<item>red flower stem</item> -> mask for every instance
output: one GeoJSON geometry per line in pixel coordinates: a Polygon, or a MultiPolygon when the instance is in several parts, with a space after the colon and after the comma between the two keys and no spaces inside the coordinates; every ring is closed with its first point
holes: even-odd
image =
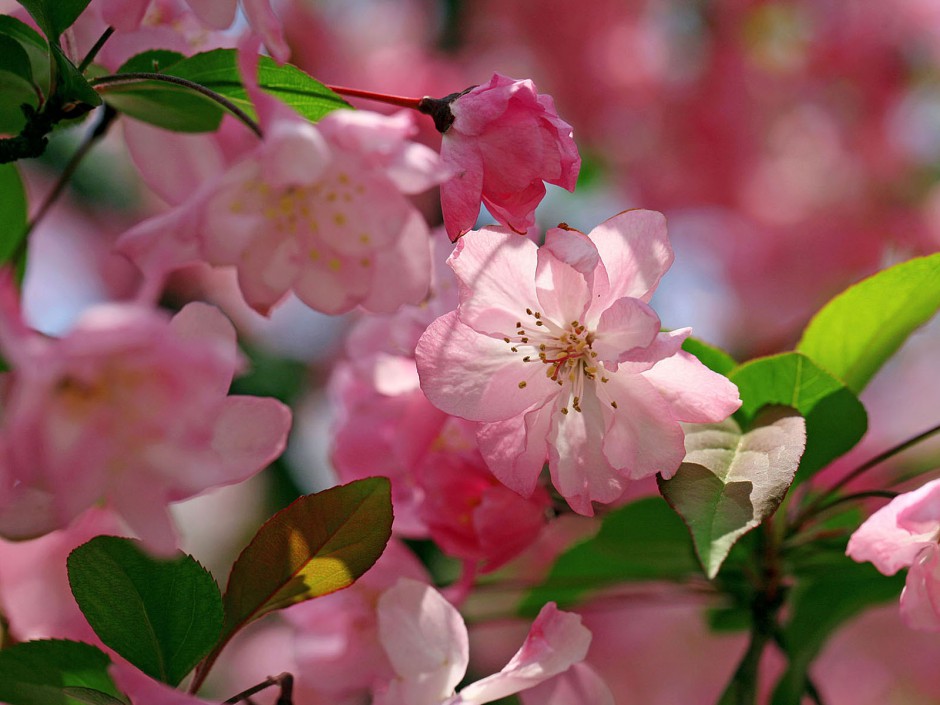
{"type": "Polygon", "coordinates": [[[377,93],[369,91],[346,87],[330,85],[326,87],[341,95],[371,100],[410,109],[418,110],[421,99],[377,93]]]}

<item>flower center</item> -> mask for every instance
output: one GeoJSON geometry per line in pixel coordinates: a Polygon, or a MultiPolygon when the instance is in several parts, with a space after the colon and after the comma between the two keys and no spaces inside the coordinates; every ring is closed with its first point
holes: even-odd
{"type": "MultiPolygon", "coordinates": [[[[571,406],[576,412],[580,412],[585,382],[608,382],[603,363],[596,360],[597,354],[592,348],[596,333],[588,330],[579,320],[560,325],[544,317],[541,312],[526,308],[526,318],[515,323],[515,335],[502,338],[514,353],[521,354],[523,363],[540,363],[546,366],[545,375],[562,387],[568,384],[571,406]]],[[[564,414],[568,413],[567,403],[559,410],[564,414]]],[[[526,383],[521,381],[518,386],[523,389],[526,383]]],[[[617,408],[616,402],[611,402],[612,408],[617,408]]]]}

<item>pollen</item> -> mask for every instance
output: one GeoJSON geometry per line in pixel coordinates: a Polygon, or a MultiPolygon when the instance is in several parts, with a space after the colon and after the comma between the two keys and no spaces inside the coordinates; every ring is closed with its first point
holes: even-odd
{"type": "Polygon", "coordinates": [[[328,261],[328,266],[331,271],[338,272],[342,268],[342,264],[340,260],[334,257],[328,261]]]}
{"type": "Polygon", "coordinates": [[[524,381],[520,381],[518,384],[519,389],[524,389],[527,385],[528,384],[524,381]]]}

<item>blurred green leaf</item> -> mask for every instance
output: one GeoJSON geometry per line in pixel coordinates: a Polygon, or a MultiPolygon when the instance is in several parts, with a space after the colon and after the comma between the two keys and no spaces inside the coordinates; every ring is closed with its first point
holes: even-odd
{"type": "Polygon", "coordinates": [[[812,359],[821,367],[842,381],[856,394],[861,392],[872,377],[899,348],[913,331],[934,316],[940,306],[940,253],[910,260],[884,270],[847,289],[829,302],[816,314],[804,331],[796,350],[812,359]]]}
{"type": "Polygon", "coordinates": [[[57,44],[59,36],[72,25],[85,9],[91,0],[17,0],[26,9],[46,35],[51,43],[57,44]]]}
{"type": "Polygon", "coordinates": [[[6,264],[13,255],[23,238],[27,224],[28,206],[25,190],[17,168],[12,164],[2,164],[0,168],[0,225],[0,265],[6,264]]]}
{"type": "Polygon", "coordinates": [[[15,18],[7,15],[0,15],[0,34],[15,40],[26,53],[30,62],[32,80],[36,85],[41,95],[45,97],[50,93],[51,70],[52,60],[48,43],[32,28],[15,18]]]}
{"type": "Polygon", "coordinates": [[[72,551],[67,562],[69,580],[74,597],[89,623],[103,642],[151,677],[176,686],[217,643],[222,623],[222,600],[218,587],[210,574],[189,555],[181,555],[171,560],[160,560],[147,555],[136,540],[100,535],[72,551]]]}
{"type": "Polygon", "coordinates": [[[592,591],[624,582],[666,580],[678,580],[702,575],[686,527],[676,513],[660,497],[649,497],[613,510],[605,516],[597,535],[577,544],[558,557],[544,581],[529,591],[517,611],[524,616],[534,616],[546,602],[554,601],[563,609],[574,605],[592,591]]]}
{"type": "Polygon", "coordinates": [[[743,402],[736,415],[745,429],[755,414],[765,405],[785,405],[797,409],[806,419],[806,446],[795,481],[799,483],[855,446],[867,430],[867,414],[862,404],[852,391],[805,356],[798,353],[783,353],[746,362],[733,370],[728,378],[737,385],[743,402]]]}
{"type": "Polygon", "coordinates": [[[94,646],[80,642],[61,640],[26,641],[0,651],[0,701],[9,705],[126,705],[129,701],[116,688],[107,671],[110,661],[107,655],[94,646]]]}
{"type": "Polygon", "coordinates": [[[743,433],[732,417],[719,424],[696,424],[686,430],[686,458],[674,476],[667,480],[657,477],[662,495],[687,524],[707,577],[713,580],[735,542],[774,513],[782,501],[792,481],[805,446],[805,422],[798,412],[787,407],[765,407],[747,433],[743,433]]]}

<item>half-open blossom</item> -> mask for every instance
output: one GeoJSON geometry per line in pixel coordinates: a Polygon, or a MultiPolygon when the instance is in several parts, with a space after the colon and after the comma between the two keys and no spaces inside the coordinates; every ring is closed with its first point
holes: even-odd
{"type": "Polygon", "coordinates": [[[857,561],[870,561],[883,574],[892,575],[902,568],[909,568],[900,602],[901,617],[911,628],[929,631],[940,631],[940,535],[940,480],[934,480],[914,491],[900,495],[870,516],[849,539],[846,554],[857,561]]]}
{"type": "Polygon", "coordinates": [[[226,395],[239,362],[233,326],[215,307],[193,302],[172,318],[157,310],[133,304],[108,304],[91,308],[65,337],[50,340],[26,329],[11,310],[4,310],[0,322],[0,348],[13,369],[5,393],[0,435],[0,535],[15,539],[30,538],[68,525],[80,513],[99,502],[110,506],[155,550],[166,553],[177,546],[166,504],[187,498],[211,487],[240,482],[260,471],[283,450],[290,423],[290,409],[274,399],[226,395]]]}
{"type": "Polygon", "coordinates": [[[558,117],[552,97],[538,94],[531,80],[515,80],[496,73],[487,84],[478,86],[454,99],[448,106],[454,121],[443,130],[441,158],[456,174],[440,187],[445,227],[452,241],[473,227],[478,216],[481,201],[499,222],[520,233],[525,233],[534,223],[534,211],[545,195],[544,181],[574,191],[581,161],[572,134],[572,127],[558,117]]]}
{"type": "Polygon", "coordinates": [[[548,231],[544,247],[503,229],[487,229],[464,236],[449,261],[460,282],[459,308],[433,321],[417,345],[416,356],[422,389],[433,403],[450,414],[483,423],[478,433],[481,450],[495,476],[525,496],[532,494],[546,458],[556,487],[578,513],[592,515],[591,501],[612,502],[622,494],[626,481],[659,473],[671,477],[685,456],[682,422],[716,422],[729,416],[741,403],[734,385],[679,349],[691,329],[660,333],[660,320],[647,303],[673,258],[662,215],[647,211],[627,211],[607,220],[588,235],[564,226],[548,231]]]}
{"type": "Polygon", "coordinates": [[[359,305],[373,311],[393,311],[405,302],[416,303],[426,295],[430,276],[429,228],[407,197],[437,184],[449,174],[434,151],[406,139],[415,129],[407,112],[389,117],[365,111],[336,110],[314,125],[256,87],[256,67],[246,46],[241,48],[241,66],[247,89],[259,113],[265,136],[256,150],[204,186],[190,200],[167,213],[145,221],[123,235],[117,246],[155,281],[183,264],[198,262],[237,268],[239,286],[248,304],[264,315],[291,290],[308,306],[330,315],[345,312],[359,305]]]}
{"type": "Polygon", "coordinates": [[[469,659],[469,642],[466,626],[458,611],[435,589],[423,583],[403,578],[383,594],[378,603],[378,621],[379,637],[397,676],[376,692],[375,705],[478,705],[501,699],[537,685],[585,659],[592,635],[581,623],[581,618],[573,613],[559,611],[554,603],[546,604],[535,620],[521,648],[501,671],[465,687],[457,694],[455,689],[465,675],[469,659]]]}

